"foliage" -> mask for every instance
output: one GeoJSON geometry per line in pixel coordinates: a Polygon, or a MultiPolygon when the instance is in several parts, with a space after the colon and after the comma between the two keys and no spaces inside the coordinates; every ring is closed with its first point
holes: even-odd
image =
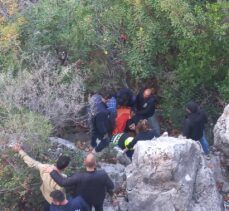
{"type": "Polygon", "coordinates": [[[39,210],[40,205],[43,200],[40,193],[39,186],[40,184],[39,173],[28,168],[26,166],[17,156],[12,154],[12,152],[9,148],[9,145],[16,142],[22,143],[31,156],[37,158],[42,154],[43,154],[48,145],[47,139],[51,132],[52,128],[50,124],[46,118],[39,115],[23,109],[17,109],[1,102],[0,117],[1,117],[0,128],[0,143],[1,147],[0,152],[0,192],[1,198],[0,205],[2,210],[32,210],[32,208],[37,206],[37,210],[39,210]]]}
{"type": "Polygon", "coordinates": [[[229,54],[228,22],[223,22],[227,14],[223,12],[229,5],[228,3],[218,3],[210,4],[194,6],[193,13],[196,18],[197,25],[192,37],[180,37],[178,40],[179,52],[176,64],[176,70],[173,74],[173,82],[169,87],[165,84],[172,80],[165,80],[164,98],[164,106],[170,116],[178,123],[181,118],[183,111],[182,107],[189,101],[192,100],[197,101],[202,106],[206,108],[213,118],[212,121],[213,123],[218,116],[221,109],[217,104],[223,107],[225,102],[227,102],[229,98],[228,76],[229,70],[227,55],[229,54]],[[219,100],[219,94],[223,100],[219,100]]]}
{"type": "Polygon", "coordinates": [[[34,58],[33,68],[30,72],[26,70],[19,72],[16,78],[9,74],[2,73],[1,76],[0,86],[3,91],[1,92],[0,97],[1,101],[6,102],[19,108],[23,106],[31,111],[37,112],[44,115],[51,120],[55,127],[55,129],[63,127],[70,121],[77,122],[78,121],[78,114],[84,103],[84,87],[82,77],[74,72],[74,67],[63,67],[57,71],[55,63],[51,56],[47,55],[34,58]]]}
{"type": "MultiPolygon", "coordinates": [[[[179,41],[180,53],[178,59],[178,67],[177,71],[178,79],[181,87],[189,87],[190,91],[198,87],[203,87],[213,89],[217,89],[217,85],[225,87],[226,79],[228,75],[229,68],[228,64],[229,44],[228,31],[229,33],[229,24],[223,22],[225,15],[222,11],[226,8],[229,7],[229,3],[225,4],[211,4],[206,5],[206,11],[203,17],[203,9],[200,7],[195,7],[196,14],[199,19],[199,25],[196,30],[196,34],[192,39],[188,39],[184,38],[179,41]]],[[[228,100],[229,94],[229,88],[228,91],[224,90],[225,94],[228,93],[226,100],[228,100]]]]}
{"type": "Polygon", "coordinates": [[[14,210],[43,210],[44,199],[40,191],[40,184],[41,184],[39,172],[36,170],[29,167],[8,147],[16,142],[23,144],[25,151],[33,158],[43,163],[51,163],[55,164],[55,162],[62,153],[71,157],[70,167],[67,169],[66,174],[70,175],[77,170],[82,170],[84,154],[82,151],[77,152],[64,148],[60,151],[56,150],[60,147],[52,144],[47,141],[52,131],[52,127],[47,118],[24,109],[13,108],[6,104],[1,104],[0,111],[0,147],[1,145],[0,154],[0,194],[1,200],[0,202],[1,210],[5,211],[14,210]]]}
{"type": "Polygon", "coordinates": [[[0,187],[1,185],[0,193],[1,197],[0,206],[3,211],[16,210],[32,210],[35,206],[37,209],[35,210],[42,210],[42,206],[43,200],[39,189],[40,181],[39,174],[37,171],[29,169],[21,160],[11,152],[7,150],[2,153],[1,151],[0,160],[0,187]]]}
{"type": "Polygon", "coordinates": [[[0,202],[0,206],[13,210],[23,205],[24,198],[28,198],[27,194],[35,194],[34,199],[38,202],[27,202],[32,205],[40,202],[38,186],[33,188],[33,184],[38,182],[38,175],[31,176],[23,164],[19,164],[16,158],[7,152],[6,146],[10,140],[18,139],[26,144],[30,153],[36,158],[43,159],[41,153],[47,146],[46,139],[52,128],[47,119],[51,120],[56,131],[63,127],[70,121],[74,123],[81,121],[81,109],[84,105],[85,90],[95,91],[103,87],[110,87],[131,86],[137,90],[136,83],[146,87],[146,79],[156,77],[160,84],[159,94],[161,98],[161,106],[163,115],[173,120],[173,127],[180,127],[182,118],[184,114],[184,104],[191,100],[195,100],[211,114],[210,122],[214,122],[218,115],[219,111],[229,99],[229,72],[228,57],[229,53],[228,18],[229,3],[225,1],[189,0],[76,0],[42,0],[28,6],[21,10],[20,1],[12,0],[0,1],[0,90],[0,109],[1,163],[0,168],[1,188],[16,191],[4,192],[4,199],[0,202]],[[10,197],[15,198],[20,199],[13,204],[10,197]]]}
{"type": "Polygon", "coordinates": [[[0,115],[1,117],[0,128],[1,146],[2,150],[8,145],[17,142],[23,143],[27,146],[29,151],[32,150],[33,153],[36,153],[45,149],[47,145],[47,139],[50,134],[52,130],[52,127],[47,118],[22,108],[15,108],[8,104],[1,104],[1,111],[0,115]]]}
{"type": "Polygon", "coordinates": [[[19,65],[17,61],[18,55],[20,52],[20,39],[19,41],[20,31],[19,33],[20,28],[24,23],[25,21],[23,17],[24,16],[19,15],[18,12],[18,2],[15,0],[5,0],[4,3],[0,2],[0,51],[1,55],[0,60],[0,69],[3,70],[12,70],[16,68],[18,68],[19,65]]]}

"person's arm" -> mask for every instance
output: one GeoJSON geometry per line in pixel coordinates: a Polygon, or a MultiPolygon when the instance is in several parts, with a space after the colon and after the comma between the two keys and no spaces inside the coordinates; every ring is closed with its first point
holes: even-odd
{"type": "Polygon", "coordinates": [[[138,111],[141,110],[141,98],[139,93],[136,97],[135,102],[136,108],[138,111]]]}
{"type": "Polygon", "coordinates": [[[114,192],[114,184],[110,178],[105,171],[105,182],[107,190],[107,191],[109,194],[112,200],[113,207],[114,206],[116,206],[120,203],[118,203],[116,194],[114,192]]]}
{"type": "Polygon", "coordinates": [[[37,161],[32,158],[23,150],[21,145],[19,144],[15,144],[12,148],[14,151],[18,153],[23,160],[29,167],[38,169],[39,171],[42,168],[43,164],[38,161],[37,161]]]}
{"type": "Polygon", "coordinates": [[[191,137],[190,136],[190,132],[191,130],[190,125],[190,121],[187,119],[185,119],[182,131],[182,135],[186,137],[187,138],[191,137]]]}
{"type": "Polygon", "coordinates": [[[20,156],[27,165],[32,168],[35,168],[39,170],[43,167],[43,164],[38,161],[35,160],[28,155],[25,151],[21,149],[19,152],[19,154],[20,156]]]}
{"type": "Polygon", "coordinates": [[[79,180],[79,176],[75,174],[70,177],[64,178],[55,170],[53,170],[50,174],[52,178],[56,183],[62,187],[70,186],[71,185],[75,185],[77,184],[79,180]]]}
{"type": "Polygon", "coordinates": [[[103,135],[104,135],[108,133],[106,123],[107,123],[107,119],[105,118],[107,118],[107,114],[104,112],[100,113],[96,116],[96,127],[100,134],[103,135]]]}
{"type": "Polygon", "coordinates": [[[208,119],[205,111],[203,110],[202,109],[203,119],[205,125],[208,121],[208,119]]]}
{"type": "Polygon", "coordinates": [[[113,195],[114,183],[113,182],[105,171],[104,172],[104,178],[105,186],[107,190],[108,193],[112,196],[113,195]]]}

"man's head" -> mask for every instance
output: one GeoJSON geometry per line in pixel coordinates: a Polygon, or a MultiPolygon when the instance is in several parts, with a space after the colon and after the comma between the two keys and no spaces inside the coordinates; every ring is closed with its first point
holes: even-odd
{"type": "Polygon", "coordinates": [[[85,156],[84,164],[87,170],[95,170],[96,166],[96,159],[94,154],[92,153],[88,153],[90,154],[87,154],[86,158],[85,156]]]}
{"type": "Polygon", "coordinates": [[[62,155],[62,156],[59,157],[56,163],[56,166],[58,170],[63,170],[68,166],[71,159],[70,158],[70,157],[62,155]]]}
{"type": "Polygon", "coordinates": [[[144,99],[149,99],[147,98],[151,97],[152,93],[152,90],[148,88],[144,90],[143,95],[144,99]]]}
{"type": "Polygon", "coordinates": [[[63,192],[59,190],[54,190],[56,191],[52,191],[50,194],[51,199],[52,197],[52,202],[53,204],[58,206],[63,205],[66,199],[64,194],[63,192]]]}
{"type": "Polygon", "coordinates": [[[198,107],[197,103],[190,101],[192,102],[187,103],[186,106],[186,111],[189,113],[196,113],[198,111],[198,107]]]}
{"type": "Polygon", "coordinates": [[[107,102],[111,97],[111,93],[109,91],[105,90],[101,90],[100,92],[101,98],[102,96],[102,100],[104,103],[108,103],[107,102]]]}

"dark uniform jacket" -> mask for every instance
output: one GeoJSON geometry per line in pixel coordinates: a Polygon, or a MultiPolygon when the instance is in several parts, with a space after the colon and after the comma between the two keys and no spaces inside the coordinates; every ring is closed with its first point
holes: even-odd
{"type": "Polygon", "coordinates": [[[58,174],[59,173],[55,170],[51,172],[51,176],[55,182],[61,186],[65,187],[74,185],[76,186],[78,195],[82,196],[82,197],[90,206],[93,205],[98,205],[103,204],[103,203],[105,196],[106,191],[110,192],[114,189],[114,185],[113,183],[107,174],[104,170],[96,170],[92,172],[77,172],[73,175],[70,177],[64,178],[58,174]]]}

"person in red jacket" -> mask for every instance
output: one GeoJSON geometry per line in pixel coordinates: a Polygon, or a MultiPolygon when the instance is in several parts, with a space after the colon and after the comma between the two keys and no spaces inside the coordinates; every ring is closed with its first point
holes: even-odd
{"type": "Polygon", "coordinates": [[[116,122],[115,120],[116,125],[115,129],[113,131],[113,135],[120,133],[123,133],[125,129],[127,120],[129,120],[131,117],[131,108],[127,106],[127,99],[124,97],[120,98],[118,98],[118,107],[117,111],[116,122]]]}

